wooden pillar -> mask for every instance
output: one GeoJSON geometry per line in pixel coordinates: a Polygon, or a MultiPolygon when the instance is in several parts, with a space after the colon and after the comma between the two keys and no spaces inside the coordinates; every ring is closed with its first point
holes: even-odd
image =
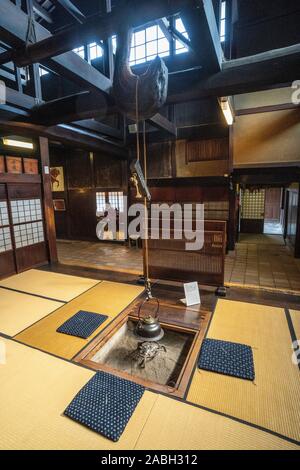
{"type": "Polygon", "coordinates": [[[232,177],[233,171],[233,138],[234,126],[229,126],[229,139],[228,143],[229,147],[229,160],[228,173],[230,178],[228,191],[229,197],[229,212],[228,231],[227,229],[228,237],[228,243],[227,245],[229,250],[234,250],[236,241],[237,221],[237,215],[236,204],[237,196],[236,185],[233,181],[232,177]]]}
{"type": "Polygon", "coordinates": [[[52,264],[58,262],[57,252],[55,220],[52,194],[51,181],[50,170],[49,147],[49,143],[47,138],[41,137],[40,136],[39,140],[42,174],[43,196],[43,201],[45,217],[45,224],[46,234],[49,256],[49,260],[52,264]]]}
{"type": "Polygon", "coordinates": [[[296,234],[295,243],[295,253],[294,251],[295,258],[300,258],[300,184],[299,182],[298,197],[298,201],[297,220],[296,234]]]}

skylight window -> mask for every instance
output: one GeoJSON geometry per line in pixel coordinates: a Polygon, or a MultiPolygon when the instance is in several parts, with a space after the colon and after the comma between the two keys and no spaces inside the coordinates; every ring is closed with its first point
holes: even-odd
{"type": "Polygon", "coordinates": [[[221,9],[220,26],[220,38],[221,42],[225,42],[226,36],[226,1],[222,1],[221,5],[221,9]]]}
{"type": "Polygon", "coordinates": [[[142,30],[136,31],[133,35],[130,58],[130,65],[134,65],[142,63],[153,60],[157,56],[164,57],[169,56],[170,52],[170,44],[168,40],[161,29],[158,25],[152,25],[147,28],[142,30]]]}
{"type": "MultiPolygon", "coordinates": [[[[154,24],[144,29],[139,30],[134,32],[133,35],[130,56],[130,65],[132,66],[150,61],[154,59],[158,56],[162,57],[166,57],[170,55],[170,42],[159,25],[154,24]]],[[[183,23],[179,16],[175,21],[175,27],[185,38],[189,39],[189,36],[183,23]]],[[[190,50],[179,40],[175,40],[175,54],[181,54],[190,50]]],[[[116,54],[117,40],[116,36],[112,36],[113,53],[116,54]]]]}
{"type": "Polygon", "coordinates": [[[43,76],[49,74],[49,71],[41,67],[39,67],[39,74],[41,78],[43,76]]]}
{"type": "Polygon", "coordinates": [[[74,52],[79,55],[82,59],[85,59],[85,50],[84,46],[80,46],[80,47],[73,49],[73,53],[74,52]]]}
{"type": "MultiPolygon", "coordinates": [[[[181,18],[177,18],[175,21],[175,29],[182,34],[185,38],[189,39],[189,37],[185,27],[181,18]]],[[[188,52],[188,48],[182,44],[182,42],[178,40],[176,40],[175,47],[176,54],[180,54],[183,53],[188,52]]]]}
{"type": "Polygon", "coordinates": [[[113,54],[117,53],[116,52],[117,46],[117,39],[115,34],[113,37],[112,35],[112,42],[113,54]]]}
{"type": "Polygon", "coordinates": [[[90,44],[89,45],[89,52],[90,60],[94,60],[100,57],[102,57],[103,53],[102,47],[98,44],[95,42],[90,44]]]}

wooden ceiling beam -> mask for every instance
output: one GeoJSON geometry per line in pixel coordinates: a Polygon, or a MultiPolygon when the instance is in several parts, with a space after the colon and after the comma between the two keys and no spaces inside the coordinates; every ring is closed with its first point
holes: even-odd
{"type": "Polygon", "coordinates": [[[20,122],[0,120],[0,131],[12,133],[16,135],[32,136],[34,137],[39,136],[46,137],[50,140],[55,141],[59,141],[67,145],[71,145],[72,147],[85,148],[91,151],[100,151],[109,153],[121,159],[127,159],[128,155],[127,149],[122,145],[111,140],[91,132],[68,125],[62,125],[47,127],[26,122],[20,122]]]}
{"type": "Polygon", "coordinates": [[[175,124],[170,121],[165,117],[159,113],[157,113],[157,114],[148,120],[147,121],[154,127],[160,130],[166,131],[166,132],[174,137],[177,137],[177,129],[175,125],[175,124]]]}
{"type": "MultiPolygon", "coordinates": [[[[225,62],[222,66],[222,70],[206,78],[203,78],[202,70],[190,70],[186,72],[169,76],[169,90],[167,104],[194,101],[210,96],[219,97],[253,92],[269,88],[269,87],[291,82],[297,79],[300,75],[300,44],[297,45],[275,50],[244,58],[225,62]]],[[[83,113],[78,115],[75,120],[98,116],[101,111],[96,101],[87,95],[87,101],[83,113]]],[[[61,117],[66,115],[64,103],[64,98],[56,102],[57,120],[61,120],[61,117]]],[[[112,108],[108,107],[106,112],[116,111],[115,105],[112,103],[112,108]]],[[[77,101],[77,95],[74,95],[72,99],[77,101]]]]}
{"type": "Polygon", "coordinates": [[[32,0],[32,4],[34,12],[42,19],[51,24],[53,23],[52,15],[44,8],[43,8],[41,4],[39,4],[37,0],[32,0]]]}
{"type": "Polygon", "coordinates": [[[96,119],[85,119],[87,120],[74,121],[72,124],[77,127],[79,127],[97,132],[97,133],[120,140],[123,140],[123,136],[122,132],[118,129],[107,125],[95,120],[96,119]]]}
{"type": "Polygon", "coordinates": [[[158,26],[159,26],[166,37],[169,41],[173,40],[177,40],[178,41],[185,47],[192,51],[192,49],[191,42],[182,34],[174,28],[171,27],[169,22],[166,18],[162,18],[157,21],[158,26]]]}
{"type": "MultiPolygon", "coordinates": [[[[25,135],[27,130],[35,135],[42,135],[46,136],[48,130],[50,129],[49,138],[54,138],[53,132],[55,135],[55,140],[60,140],[66,137],[61,130],[63,126],[52,124],[44,125],[40,122],[35,123],[30,121],[31,118],[30,111],[35,105],[35,101],[33,97],[24,94],[7,87],[6,90],[6,99],[7,105],[0,105],[0,118],[2,125],[6,122],[12,126],[15,124],[23,129],[25,135]],[[43,135],[38,133],[43,131],[43,135]],[[16,107],[21,106],[23,109],[16,107]]],[[[104,148],[107,150],[109,145],[118,149],[123,149],[123,145],[119,142],[108,139],[104,136],[119,140],[123,140],[123,136],[122,132],[103,123],[89,119],[72,122],[69,121],[67,127],[73,129],[71,136],[76,134],[76,140],[78,140],[78,136],[82,137],[84,143],[87,137],[96,139],[95,145],[98,145],[98,140],[107,147],[104,148]]]]}
{"type": "Polygon", "coordinates": [[[51,0],[55,5],[59,5],[66,11],[81,24],[83,24],[86,20],[86,18],[84,14],[69,0],[51,0]]]}
{"type": "MultiPolygon", "coordinates": [[[[178,13],[184,8],[190,7],[195,4],[195,0],[151,0],[130,0],[130,8],[128,1],[123,7],[115,8],[110,12],[105,14],[95,16],[80,25],[72,26],[51,36],[49,32],[41,34],[41,30],[37,33],[38,41],[34,44],[30,45],[12,53],[10,60],[13,60],[20,67],[27,66],[34,62],[39,63],[46,59],[57,56],[80,46],[85,43],[96,41],[100,39],[104,40],[118,33],[119,26],[124,22],[125,16],[133,27],[137,27],[160,18],[173,15],[178,13]]],[[[16,7],[8,0],[1,0],[0,5],[4,15],[14,17],[13,11],[16,7]]],[[[23,22],[26,26],[26,19],[23,15],[23,22]]]]}
{"type": "Polygon", "coordinates": [[[181,74],[182,80],[173,80],[172,75],[170,78],[169,95],[166,103],[175,103],[193,101],[210,96],[228,96],[258,91],[270,88],[269,87],[292,82],[300,76],[300,44],[294,45],[243,58],[229,61],[223,63],[221,71],[206,78],[202,78],[200,71],[193,71],[181,74]]]}
{"type": "MultiPolygon", "coordinates": [[[[101,93],[109,93],[111,86],[111,81],[80,57],[73,52],[68,52],[45,61],[44,65],[74,82],[83,87],[101,93]]],[[[28,24],[28,16],[19,8],[9,0],[1,0],[0,5],[0,38],[15,49],[0,54],[0,65],[9,62],[14,50],[18,50],[22,51],[26,40],[28,24]]],[[[35,23],[35,29],[38,42],[39,41],[52,38],[51,33],[39,23],[35,23]]],[[[42,63],[44,61],[36,61],[42,63]]]]}
{"type": "Polygon", "coordinates": [[[108,109],[107,97],[87,91],[85,91],[50,101],[37,106],[32,105],[32,109],[30,111],[30,118],[31,122],[48,126],[82,120],[89,118],[105,118],[108,113],[117,112],[116,108],[114,106],[112,102],[108,109]]]}
{"type": "MultiPolygon", "coordinates": [[[[72,95],[41,104],[32,108],[29,113],[29,118],[32,123],[40,124],[49,126],[64,123],[76,122],[79,126],[80,121],[84,126],[87,119],[106,117],[108,113],[117,112],[117,109],[112,106],[108,111],[105,101],[100,104],[99,97],[90,92],[82,92],[77,94],[72,95]]],[[[147,121],[155,127],[165,131],[176,137],[176,126],[166,118],[160,114],[155,115],[147,121]]],[[[95,130],[101,133],[106,133],[108,129],[97,121],[93,121],[92,125],[95,130]]],[[[118,138],[122,138],[119,133],[118,138]]]]}
{"type": "Polygon", "coordinates": [[[196,8],[185,9],[181,14],[182,20],[188,32],[192,47],[199,59],[199,63],[205,68],[208,73],[220,71],[222,66],[223,56],[223,52],[220,39],[219,29],[217,24],[216,17],[212,0],[196,0],[196,8]]]}

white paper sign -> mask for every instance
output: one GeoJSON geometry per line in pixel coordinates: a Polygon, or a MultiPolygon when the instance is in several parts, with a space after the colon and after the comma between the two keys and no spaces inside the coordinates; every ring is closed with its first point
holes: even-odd
{"type": "Polygon", "coordinates": [[[191,306],[201,304],[200,294],[198,284],[197,282],[191,282],[193,283],[188,283],[184,284],[185,298],[185,302],[186,306],[191,306]]]}

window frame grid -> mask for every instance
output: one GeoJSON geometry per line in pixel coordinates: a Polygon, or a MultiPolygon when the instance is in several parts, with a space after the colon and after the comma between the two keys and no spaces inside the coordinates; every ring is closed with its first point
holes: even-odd
{"type": "Polygon", "coordinates": [[[10,226],[9,209],[8,204],[6,200],[0,200],[0,228],[5,228],[10,226]],[[6,217],[4,217],[2,211],[3,207],[4,207],[5,207],[6,217]],[[7,223],[4,223],[2,222],[6,220],[7,220],[7,223]],[[3,204],[4,202],[5,206],[3,206],[3,204]],[[2,203],[2,207],[1,205],[2,203]]]}
{"type": "Polygon", "coordinates": [[[108,194],[108,202],[111,206],[113,209],[118,211],[118,213],[123,213],[124,211],[124,192],[122,191],[109,191],[108,194]]]}
{"type": "Polygon", "coordinates": [[[142,64],[154,60],[157,56],[162,57],[166,57],[170,56],[171,47],[170,42],[164,34],[159,25],[154,24],[144,28],[135,31],[133,35],[130,53],[130,58],[129,62],[130,66],[142,64]],[[163,47],[159,52],[159,43],[164,40],[168,46],[165,50],[163,47]],[[149,30],[155,28],[157,33],[148,40],[149,30]],[[144,55],[137,58],[137,50],[140,48],[144,48],[144,55]],[[148,53],[149,45],[154,45],[154,43],[157,47],[152,50],[156,49],[156,52],[148,53]],[[137,39],[139,34],[143,34],[144,38],[142,39],[137,39]]]}
{"type": "Polygon", "coordinates": [[[0,255],[11,251],[13,250],[13,243],[12,236],[9,224],[8,226],[1,226],[0,229],[0,255]]]}
{"type": "Polygon", "coordinates": [[[12,227],[14,243],[16,250],[46,242],[45,241],[45,233],[43,211],[41,198],[36,197],[32,198],[28,198],[10,199],[10,207],[12,222],[12,227]],[[21,205],[24,209],[24,211],[18,212],[21,205]],[[34,206],[34,209],[31,213],[31,210],[34,206]],[[14,217],[16,213],[18,217],[14,217]]]}
{"type": "Polygon", "coordinates": [[[96,216],[100,216],[100,215],[105,213],[107,202],[106,192],[104,191],[96,191],[96,216]],[[101,202],[98,201],[102,200],[101,201],[101,202]],[[104,201],[104,205],[103,203],[104,201]]]}

